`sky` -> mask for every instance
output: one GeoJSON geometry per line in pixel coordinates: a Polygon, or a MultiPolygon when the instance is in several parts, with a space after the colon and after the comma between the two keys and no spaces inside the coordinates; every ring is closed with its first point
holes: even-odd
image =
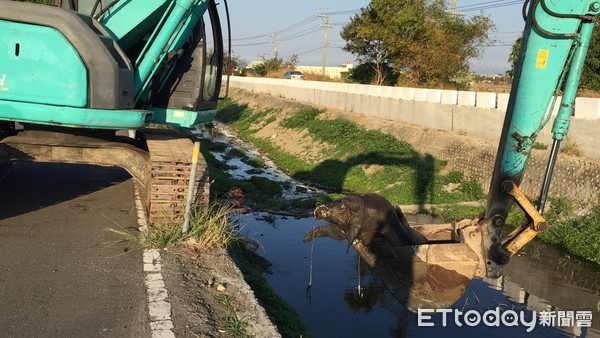
{"type": "MultiPolygon", "coordinates": [[[[368,5],[369,1],[363,0],[304,0],[300,1],[266,0],[253,1],[243,0],[228,0],[231,21],[232,47],[233,54],[241,57],[247,61],[260,60],[262,55],[268,58],[273,57],[275,34],[278,42],[277,46],[278,56],[285,58],[295,54],[299,56],[299,65],[312,65],[319,66],[323,64],[324,29],[325,18],[317,15],[329,13],[329,25],[332,26],[328,31],[327,66],[337,66],[348,61],[356,63],[353,55],[342,50],[345,41],[340,37],[341,29],[359,9],[368,5]]],[[[521,15],[522,0],[456,0],[456,10],[468,16],[482,14],[490,17],[495,25],[495,30],[490,32],[490,36],[495,42],[484,50],[482,57],[470,61],[471,69],[479,74],[494,74],[503,73],[509,69],[508,57],[512,46],[524,27],[524,22],[521,15]]]]}

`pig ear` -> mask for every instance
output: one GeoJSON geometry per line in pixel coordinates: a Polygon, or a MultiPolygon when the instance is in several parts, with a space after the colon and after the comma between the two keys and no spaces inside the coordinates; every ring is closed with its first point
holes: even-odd
{"type": "Polygon", "coordinates": [[[353,198],[349,198],[346,202],[348,209],[352,211],[356,211],[362,208],[364,204],[362,200],[362,199],[355,197],[353,198]]]}

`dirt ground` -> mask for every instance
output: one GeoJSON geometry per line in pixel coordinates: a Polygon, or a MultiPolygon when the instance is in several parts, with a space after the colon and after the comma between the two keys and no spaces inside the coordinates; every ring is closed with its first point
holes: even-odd
{"type": "Polygon", "coordinates": [[[275,327],[271,322],[264,310],[258,303],[253,292],[244,280],[242,273],[224,249],[217,249],[197,255],[189,252],[182,247],[162,251],[162,271],[172,307],[172,315],[174,326],[174,332],[177,337],[245,337],[244,333],[254,337],[280,337],[275,327]],[[238,320],[238,325],[235,320],[232,316],[236,316],[238,320]],[[244,331],[238,330],[243,327],[244,331]]]}

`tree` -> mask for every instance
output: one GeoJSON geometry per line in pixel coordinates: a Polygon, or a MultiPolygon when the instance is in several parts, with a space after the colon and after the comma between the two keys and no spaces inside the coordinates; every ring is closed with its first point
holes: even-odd
{"type": "Polygon", "coordinates": [[[511,53],[508,60],[509,61],[511,65],[511,69],[506,72],[509,76],[513,77],[515,73],[516,64],[517,64],[519,56],[519,52],[522,39],[522,37],[519,37],[515,42],[512,47],[511,53]]]}
{"type": "Polygon", "coordinates": [[[267,58],[263,54],[262,58],[263,62],[261,64],[254,66],[254,72],[259,75],[266,76],[270,72],[278,72],[284,69],[295,69],[298,61],[298,55],[294,54],[285,59],[279,57],[267,58]]]}
{"type": "MultiPolygon", "coordinates": [[[[387,77],[392,68],[383,47],[383,41],[371,32],[371,27],[375,25],[377,21],[377,13],[372,9],[368,7],[361,10],[361,15],[356,15],[347,25],[343,27],[340,35],[347,42],[343,49],[357,56],[357,59],[360,63],[356,70],[349,71],[349,78],[352,79],[352,74],[363,74],[370,73],[364,67],[368,67],[372,69],[374,73],[368,83],[372,83],[376,85],[382,85],[387,77]],[[359,68],[362,64],[364,66],[359,68]]],[[[353,82],[365,83],[365,77],[359,75],[353,78],[353,82]]]]}
{"type": "Polygon", "coordinates": [[[232,53],[230,58],[228,51],[225,51],[223,63],[224,69],[224,74],[230,74],[234,71],[240,68],[243,68],[247,66],[247,61],[241,57],[232,53]]]}
{"type": "Polygon", "coordinates": [[[600,91],[600,27],[596,21],[592,35],[586,59],[585,61],[580,84],[580,87],[583,87],[589,90],[600,91]]]}
{"type": "Polygon", "coordinates": [[[389,64],[385,63],[381,65],[376,65],[372,63],[363,63],[351,68],[346,72],[342,72],[342,77],[345,82],[367,84],[394,86],[398,78],[398,75],[389,64]]]}
{"type": "MultiPolygon", "coordinates": [[[[600,91],[600,26],[595,24],[591,39],[590,44],[584,65],[579,86],[579,88],[583,88],[595,91],[600,91]]],[[[522,39],[520,36],[512,46],[512,50],[508,60],[511,65],[511,69],[507,73],[508,75],[513,76],[517,63],[522,39]]]]}
{"type": "Polygon", "coordinates": [[[445,0],[373,0],[366,8],[362,8],[359,14],[355,15],[342,31],[342,37],[347,41],[344,49],[356,55],[359,61],[373,63],[380,81],[384,78],[383,65],[388,64],[401,75],[400,80],[403,84],[424,85],[447,85],[462,87],[452,79],[465,77],[460,75],[469,71],[468,60],[481,54],[483,46],[489,41],[487,32],[494,27],[489,17],[479,15],[469,18],[459,15],[453,15],[447,11],[445,0]]]}

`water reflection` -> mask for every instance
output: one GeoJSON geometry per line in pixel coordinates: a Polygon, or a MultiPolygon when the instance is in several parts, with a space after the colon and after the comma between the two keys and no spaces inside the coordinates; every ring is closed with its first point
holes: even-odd
{"type": "MultiPolygon", "coordinates": [[[[456,323],[448,315],[445,327],[442,314],[432,314],[430,321],[432,327],[418,327],[418,315],[408,311],[395,299],[369,267],[363,263],[357,269],[358,255],[352,251],[346,255],[345,243],[325,238],[316,238],[313,260],[310,259],[310,244],[302,243],[303,235],[313,227],[313,219],[277,218],[272,224],[256,219],[257,214],[243,217],[244,233],[249,237],[259,241],[264,249],[257,252],[273,263],[272,273],[265,276],[277,292],[296,309],[315,337],[436,337],[440,336],[487,337],[525,336],[530,337],[600,337],[600,313],[595,309],[600,299],[600,270],[596,267],[571,259],[547,246],[535,243],[527,247],[527,255],[514,258],[505,270],[505,277],[493,280],[474,280],[460,299],[451,308],[463,312],[474,310],[481,314],[489,310],[499,308],[503,311],[513,310],[531,320],[534,311],[587,310],[594,314],[591,328],[577,327],[559,328],[538,326],[528,333],[526,325],[490,327],[483,325],[471,327],[462,322],[456,323]],[[311,300],[307,300],[305,291],[308,284],[311,263],[313,270],[311,300]],[[360,295],[357,289],[359,285],[362,289],[360,295]]],[[[325,224],[318,222],[314,226],[325,224]]]]}

